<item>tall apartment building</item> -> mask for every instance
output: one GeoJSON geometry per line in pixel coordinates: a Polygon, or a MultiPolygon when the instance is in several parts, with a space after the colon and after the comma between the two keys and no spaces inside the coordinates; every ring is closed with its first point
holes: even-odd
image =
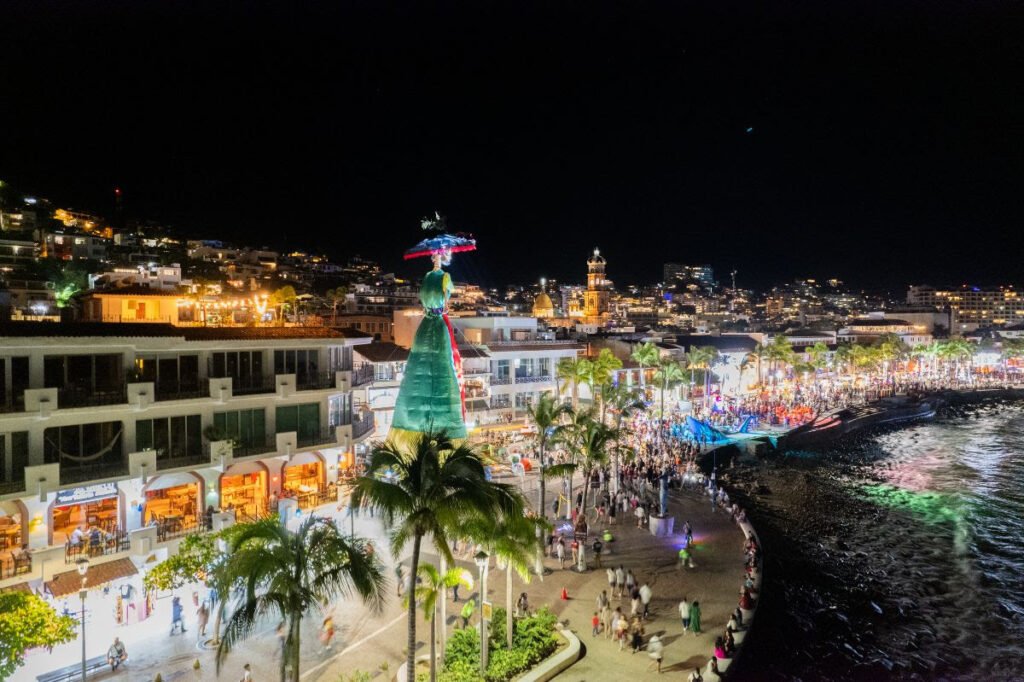
{"type": "Polygon", "coordinates": [[[979,327],[1012,325],[1024,321],[1024,297],[1012,287],[998,287],[984,288],[965,286],[958,288],[942,289],[926,285],[910,286],[907,295],[907,304],[915,306],[925,306],[941,310],[949,310],[951,314],[951,331],[971,331],[979,327]]]}
{"type": "Polygon", "coordinates": [[[663,276],[666,287],[677,281],[690,281],[699,283],[708,286],[712,286],[715,284],[713,267],[709,265],[688,265],[676,263],[665,263],[663,266],[663,276]]]}
{"type": "Polygon", "coordinates": [[[366,335],[323,328],[209,328],[149,324],[21,322],[0,325],[0,585],[39,577],[44,566],[49,578],[87,547],[91,555],[120,554],[126,558],[158,550],[162,542],[204,526],[203,510],[212,505],[235,519],[262,516],[277,504],[306,509],[336,497],[336,482],[352,471],[374,430],[373,412],[353,402],[355,348],[370,341],[366,335]],[[73,543],[76,527],[100,528],[93,543],[73,543]]]}

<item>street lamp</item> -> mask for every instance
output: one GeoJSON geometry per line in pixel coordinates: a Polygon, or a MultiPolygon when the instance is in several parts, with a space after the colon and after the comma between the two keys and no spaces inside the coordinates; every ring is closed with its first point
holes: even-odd
{"type": "Polygon", "coordinates": [[[485,551],[481,550],[475,556],[475,562],[479,570],[480,600],[480,624],[481,646],[481,676],[485,676],[487,666],[488,644],[485,628],[484,607],[484,603],[486,596],[486,590],[485,573],[489,560],[489,556],[485,551]]]}
{"type": "Polygon", "coordinates": [[[82,682],[85,682],[87,674],[86,667],[87,663],[86,654],[85,615],[86,589],[87,575],[89,567],[89,559],[84,556],[77,560],[77,570],[81,578],[81,589],[79,594],[81,602],[81,618],[80,622],[81,626],[82,654],[82,682]]]}

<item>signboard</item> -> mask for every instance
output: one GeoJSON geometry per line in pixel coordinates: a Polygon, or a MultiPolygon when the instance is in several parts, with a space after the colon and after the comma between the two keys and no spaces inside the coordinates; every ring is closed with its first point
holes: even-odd
{"type": "Polygon", "coordinates": [[[93,502],[108,498],[117,496],[118,492],[116,483],[103,483],[87,486],[57,491],[56,497],[55,506],[64,506],[82,504],[93,502]]]}
{"type": "Polygon", "coordinates": [[[488,621],[492,620],[492,602],[486,601],[482,601],[482,610],[481,612],[483,620],[488,621]]]}

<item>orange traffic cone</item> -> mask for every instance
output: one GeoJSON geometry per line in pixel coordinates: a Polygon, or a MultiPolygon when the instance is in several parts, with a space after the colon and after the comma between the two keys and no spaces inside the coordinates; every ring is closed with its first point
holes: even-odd
{"type": "Polygon", "coordinates": [[[567,590],[563,585],[560,596],[561,600],[568,600],[569,598],[567,590]]]}

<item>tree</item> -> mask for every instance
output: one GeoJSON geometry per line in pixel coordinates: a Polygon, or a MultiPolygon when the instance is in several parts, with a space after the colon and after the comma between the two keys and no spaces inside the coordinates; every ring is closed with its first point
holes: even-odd
{"type": "Polygon", "coordinates": [[[706,406],[708,396],[709,380],[712,367],[720,361],[720,352],[713,346],[701,346],[699,347],[693,347],[687,354],[688,365],[691,373],[691,386],[694,381],[694,372],[696,368],[702,370],[703,390],[702,399],[706,406]]]}
{"type": "Polygon", "coordinates": [[[572,407],[574,411],[579,409],[578,389],[579,383],[586,383],[592,373],[590,361],[584,358],[562,358],[556,367],[557,378],[561,381],[571,385],[572,407]]]}
{"type": "Polygon", "coordinates": [[[277,517],[240,525],[230,540],[227,555],[213,575],[219,594],[224,595],[218,607],[225,614],[231,608],[216,655],[217,674],[225,659],[236,644],[252,635],[260,618],[269,615],[286,622],[287,630],[281,662],[280,677],[283,682],[298,682],[300,678],[300,625],[305,614],[341,597],[357,595],[375,612],[381,612],[384,600],[384,579],[379,559],[374,556],[368,542],[360,538],[344,536],[333,520],[310,516],[293,532],[285,528],[277,517]],[[239,597],[229,598],[235,588],[243,590],[239,597]]]}
{"type": "MultiPolygon", "coordinates": [[[[480,516],[521,515],[523,507],[522,495],[511,486],[486,480],[483,462],[475,450],[465,444],[455,445],[444,432],[422,434],[407,448],[388,440],[375,447],[365,474],[356,480],[351,505],[356,506],[365,501],[374,509],[379,510],[386,525],[392,528],[391,553],[398,558],[411,540],[413,546],[410,566],[408,592],[414,593],[423,537],[429,536],[436,550],[446,561],[454,563],[448,536],[470,518],[480,516]]],[[[408,616],[407,647],[408,682],[415,682],[416,617],[414,608],[410,608],[408,616]]]]}
{"type": "Polygon", "coordinates": [[[645,342],[638,347],[632,352],[631,357],[640,367],[640,383],[642,390],[645,386],[645,368],[655,366],[660,356],[660,352],[657,346],[651,342],[645,342]]]}
{"type": "Polygon", "coordinates": [[[326,297],[332,308],[332,326],[336,325],[337,308],[339,304],[345,301],[348,292],[347,287],[339,286],[339,287],[327,290],[326,297]]]}
{"type": "Polygon", "coordinates": [[[581,513],[585,515],[587,507],[591,476],[595,467],[605,465],[608,460],[612,444],[616,437],[615,429],[611,428],[596,418],[592,411],[586,413],[570,427],[566,441],[573,455],[574,460],[584,473],[584,487],[581,513]]]}
{"type": "MultiPolygon", "coordinates": [[[[423,564],[418,567],[419,583],[415,590],[415,600],[420,603],[425,617],[431,624],[430,663],[430,678],[432,682],[436,679],[436,624],[437,606],[439,599],[443,604],[446,598],[447,589],[459,585],[468,590],[472,588],[472,580],[467,578],[466,570],[457,567],[442,571],[431,564],[423,564]]],[[[407,592],[405,607],[410,608],[407,592]]],[[[446,625],[442,623],[442,634],[446,625]]],[[[442,645],[442,657],[444,649],[442,645]]]]}
{"type": "Polygon", "coordinates": [[[280,326],[284,324],[284,316],[287,309],[294,309],[298,297],[294,288],[290,285],[286,285],[274,291],[270,296],[269,302],[278,309],[278,318],[280,326]]]}
{"type": "Polygon", "coordinates": [[[620,440],[623,433],[623,422],[637,412],[643,410],[645,406],[643,400],[638,400],[632,391],[619,385],[609,392],[607,399],[615,420],[614,425],[616,436],[616,447],[612,450],[613,460],[613,466],[612,479],[615,483],[614,492],[618,492],[618,484],[621,455],[629,450],[621,444],[620,440]]]}
{"type": "Polygon", "coordinates": [[[777,334],[765,348],[767,358],[771,364],[770,371],[774,380],[780,364],[791,364],[793,361],[794,352],[791,344],[788,338],[781,334],[777,334]]]}
{"type": "Polygon", "coordinates": [[[806,349],[809,363],[816,372],[826,367],[829,350],[827,344],[822,341],[818,341],[806,349]]]}
{"type": "Polygon", "coordinates": [[[663,358],[659,363],[659,368],[655,375],[655,381],[659,383],[661,394],[661,415],[663,419],[665,415],[665,393],[668,388],[679,383],[684,380],[683,368],[681,364],[668,358],[663,358]]]}
{"type": "Polygon", "coordinates": [[[536,403],[527,407],[527,417],[529,421],[537,430],[537,446],[540,469],[539,502],[539,513],[546,518],[546,492],[545,481],[546,451],[554,438],[556,429],[561,422],[563,417],[571,411],[570,407],[559,403],[555,397],[549,393],[542,393],[536,403]]]}
{"type": "Polygon", "coordinates": [[[73,640],[76,636],[77,619],[66,615],[59,615],[46,601],[34,594],[18,591],[0,592],[0,680],[12,678],[17,669],[23,665],[25,652],[35,647],[51,647],[73,640]]]}
{"type": "Polygon", "coordinates": [[[946,360],[954,362],[955,377],[959,378],[961,373],[961,362],[972,360],[975,350],[975,346],[970,342],[962,338],[954,338],[948,340],[943,343],[940,351],[940,356],[946,360]]]}
{"type": "Polygon", "coordinates": [[[590,385],[594,398],[599,401],[599,412],[601,421],[604,421],[605,413],[605,407],[604,394],[612,382],[612,373],[621,368],[623,363],[612,353],[610,349],[604,348],[590,364],[590,372],[586,382],[590,385]]]}

